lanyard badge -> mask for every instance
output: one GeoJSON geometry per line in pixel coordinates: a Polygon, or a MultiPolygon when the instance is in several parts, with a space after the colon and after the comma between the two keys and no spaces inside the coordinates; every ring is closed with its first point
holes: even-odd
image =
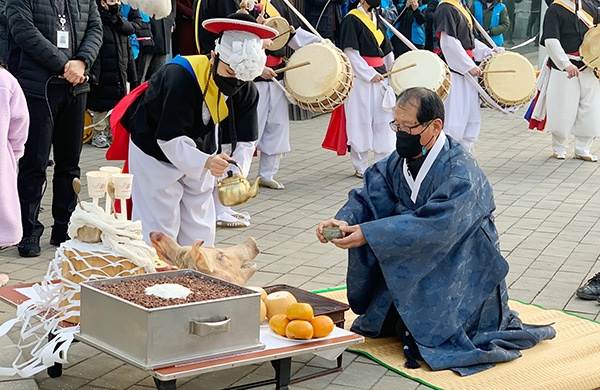
{"type": "Polygon", "coordinates": [[[66,16],[64,15],[58,15],[58,19],[60,26],[59,30],[57,32],[57,47],[61,49],[68,49],[69,47],[69,33],[66,29],[66,16]]]}

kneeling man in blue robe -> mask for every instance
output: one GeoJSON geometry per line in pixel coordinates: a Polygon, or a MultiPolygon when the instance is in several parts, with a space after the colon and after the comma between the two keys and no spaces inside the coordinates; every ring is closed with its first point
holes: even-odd
{"type": "Polygon", "coordinates": [[[432,370],[451,369],[462,375],[469,375],[492,367],[495,363],[509,361],[522,356],[519,350],[530,348],[542,340],[554,338],[555,330],[549,325],[529,325],[521,323],[517,313],[509,309],[505,280],[509,267],[499,248],[498,234],[493,219],[494,204],[492,187],[473,157],[456,141],[443,133],[444,106],[437,94],[424,88],[412,88],[404,91],[398,98],[390,126],[397,136],[396,149],[389,157],[376,163],[365,172],[363,188],[351,190],[347,202],[333,219],[321,222],[317,229],[317,236],[321,242],[328,242],[322,232],[324,227],[339,227],[344,237],[331,240],[335,245],[348,251],[347,293],[352,310],[359,316],[351,327],[353,331],[371,337],[387,337],[395,334],[404,342],[408,368],[419,367],[418,359],[426,362],[432,370]]]}

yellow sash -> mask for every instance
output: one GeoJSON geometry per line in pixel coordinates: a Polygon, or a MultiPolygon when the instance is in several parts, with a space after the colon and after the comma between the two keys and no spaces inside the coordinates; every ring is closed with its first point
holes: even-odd
{"type": "MultiPolygon", "coordinates": [[[[582,8],[579,8],[577,15],[578,18],[588,26],[588,28],[593,28],[594,26],[593,21],[593,17],[582,8]]],[[[575,13],[574,5],[572,9],[571,6],[565,2],[560,0],[554,0],[553,4],[554,3],[560,5],[570,11],[570,12],[575,13]]]]}
{"type": "Polygon", "coordinates": [[[441,0],[440,3],[447,3],[452,5],[460,11],[465,17],[471,29],[473,28],[473,23],[472,16],[468,10],[464,7],[464,5],[457,0],[441,0]]]}
{"type": "Polygon", "coordinates": [[[228,116],[228,109],[223,95],[219,98],[220,93],[210,73],[211,66],[208,57],[204,55],[195,55],[191,56],[183,56],[184,59],[188,61],[195,74],[198,83],[202,91],[204,92],[208,80],[208,88],[204,100],[206,103],[212,119],[215,124],[220,122],[228,116]]]}
{"type": "Polygon", "coordinates": [[[281,16],[277,9],[273,6],[271,1],[267,0],[258,0],[258,3],[263,3],[266,5],[265,8],[265,12],[269,17],[280,16],[281,16]]]}
{"type": "Polygon", "coordinates": [[[374,36],[376,40],[378,45],[381,45],[384,39],[384,35],[382,31],[378,27],[364,12],[360,10],[355,8],[347,13],[355,16],[371,31],[374,36]]]}

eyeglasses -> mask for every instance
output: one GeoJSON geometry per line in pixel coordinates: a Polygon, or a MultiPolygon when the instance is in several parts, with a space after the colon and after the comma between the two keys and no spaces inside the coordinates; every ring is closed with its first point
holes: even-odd
{"type": "Polygon", "coordinates": [[[418,135],[422,134],[433,121],[434,120],[431,120],[425,123],[419,123],[413,126],[400,125],[395,122],[395,120],[394,120],[390,122],[389,123],[390,127],[392,131],[396,132],[403,132],[412,135],[418,135]],[[424,126],[424,130],[419,133],[417,133],[413,134],[413,130],[419,127],[420,126],[424,126]]]}

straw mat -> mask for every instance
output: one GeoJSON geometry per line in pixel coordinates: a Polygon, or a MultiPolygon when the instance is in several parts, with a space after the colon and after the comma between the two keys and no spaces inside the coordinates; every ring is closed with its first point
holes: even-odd
{"type": "MultiPolygon", "coordinates": [[[[531,349],[522,351],[523,356],[513,361],[498,364],[493,368],[471,376],[462,377],[449,370],[433,372],[423,363],[419,369],[408,369],[403,366],[405,361],[402,349],[402,344],[394,338],[383,338],[379,339],[367,338],[364,343],[353,346],[349,350],[365,355],[384,366],[402,375],[435,389],[484,389],[488,390],[525,389],[587,390],[600,388],[600,324],[562,311],[544,309],[540,307],[512,300],[508,303],[512,309],[518,312],[522,322],[532,324],[546,324],[553,323],[558,335],[552,340],[546,340],[531,349]]],[[[333,289],[318,294],[347,303],[346,289],[333,289]]],[[[345,317],[345,326],[348,330],[357,315],[348,310],[345,317]]]]}

